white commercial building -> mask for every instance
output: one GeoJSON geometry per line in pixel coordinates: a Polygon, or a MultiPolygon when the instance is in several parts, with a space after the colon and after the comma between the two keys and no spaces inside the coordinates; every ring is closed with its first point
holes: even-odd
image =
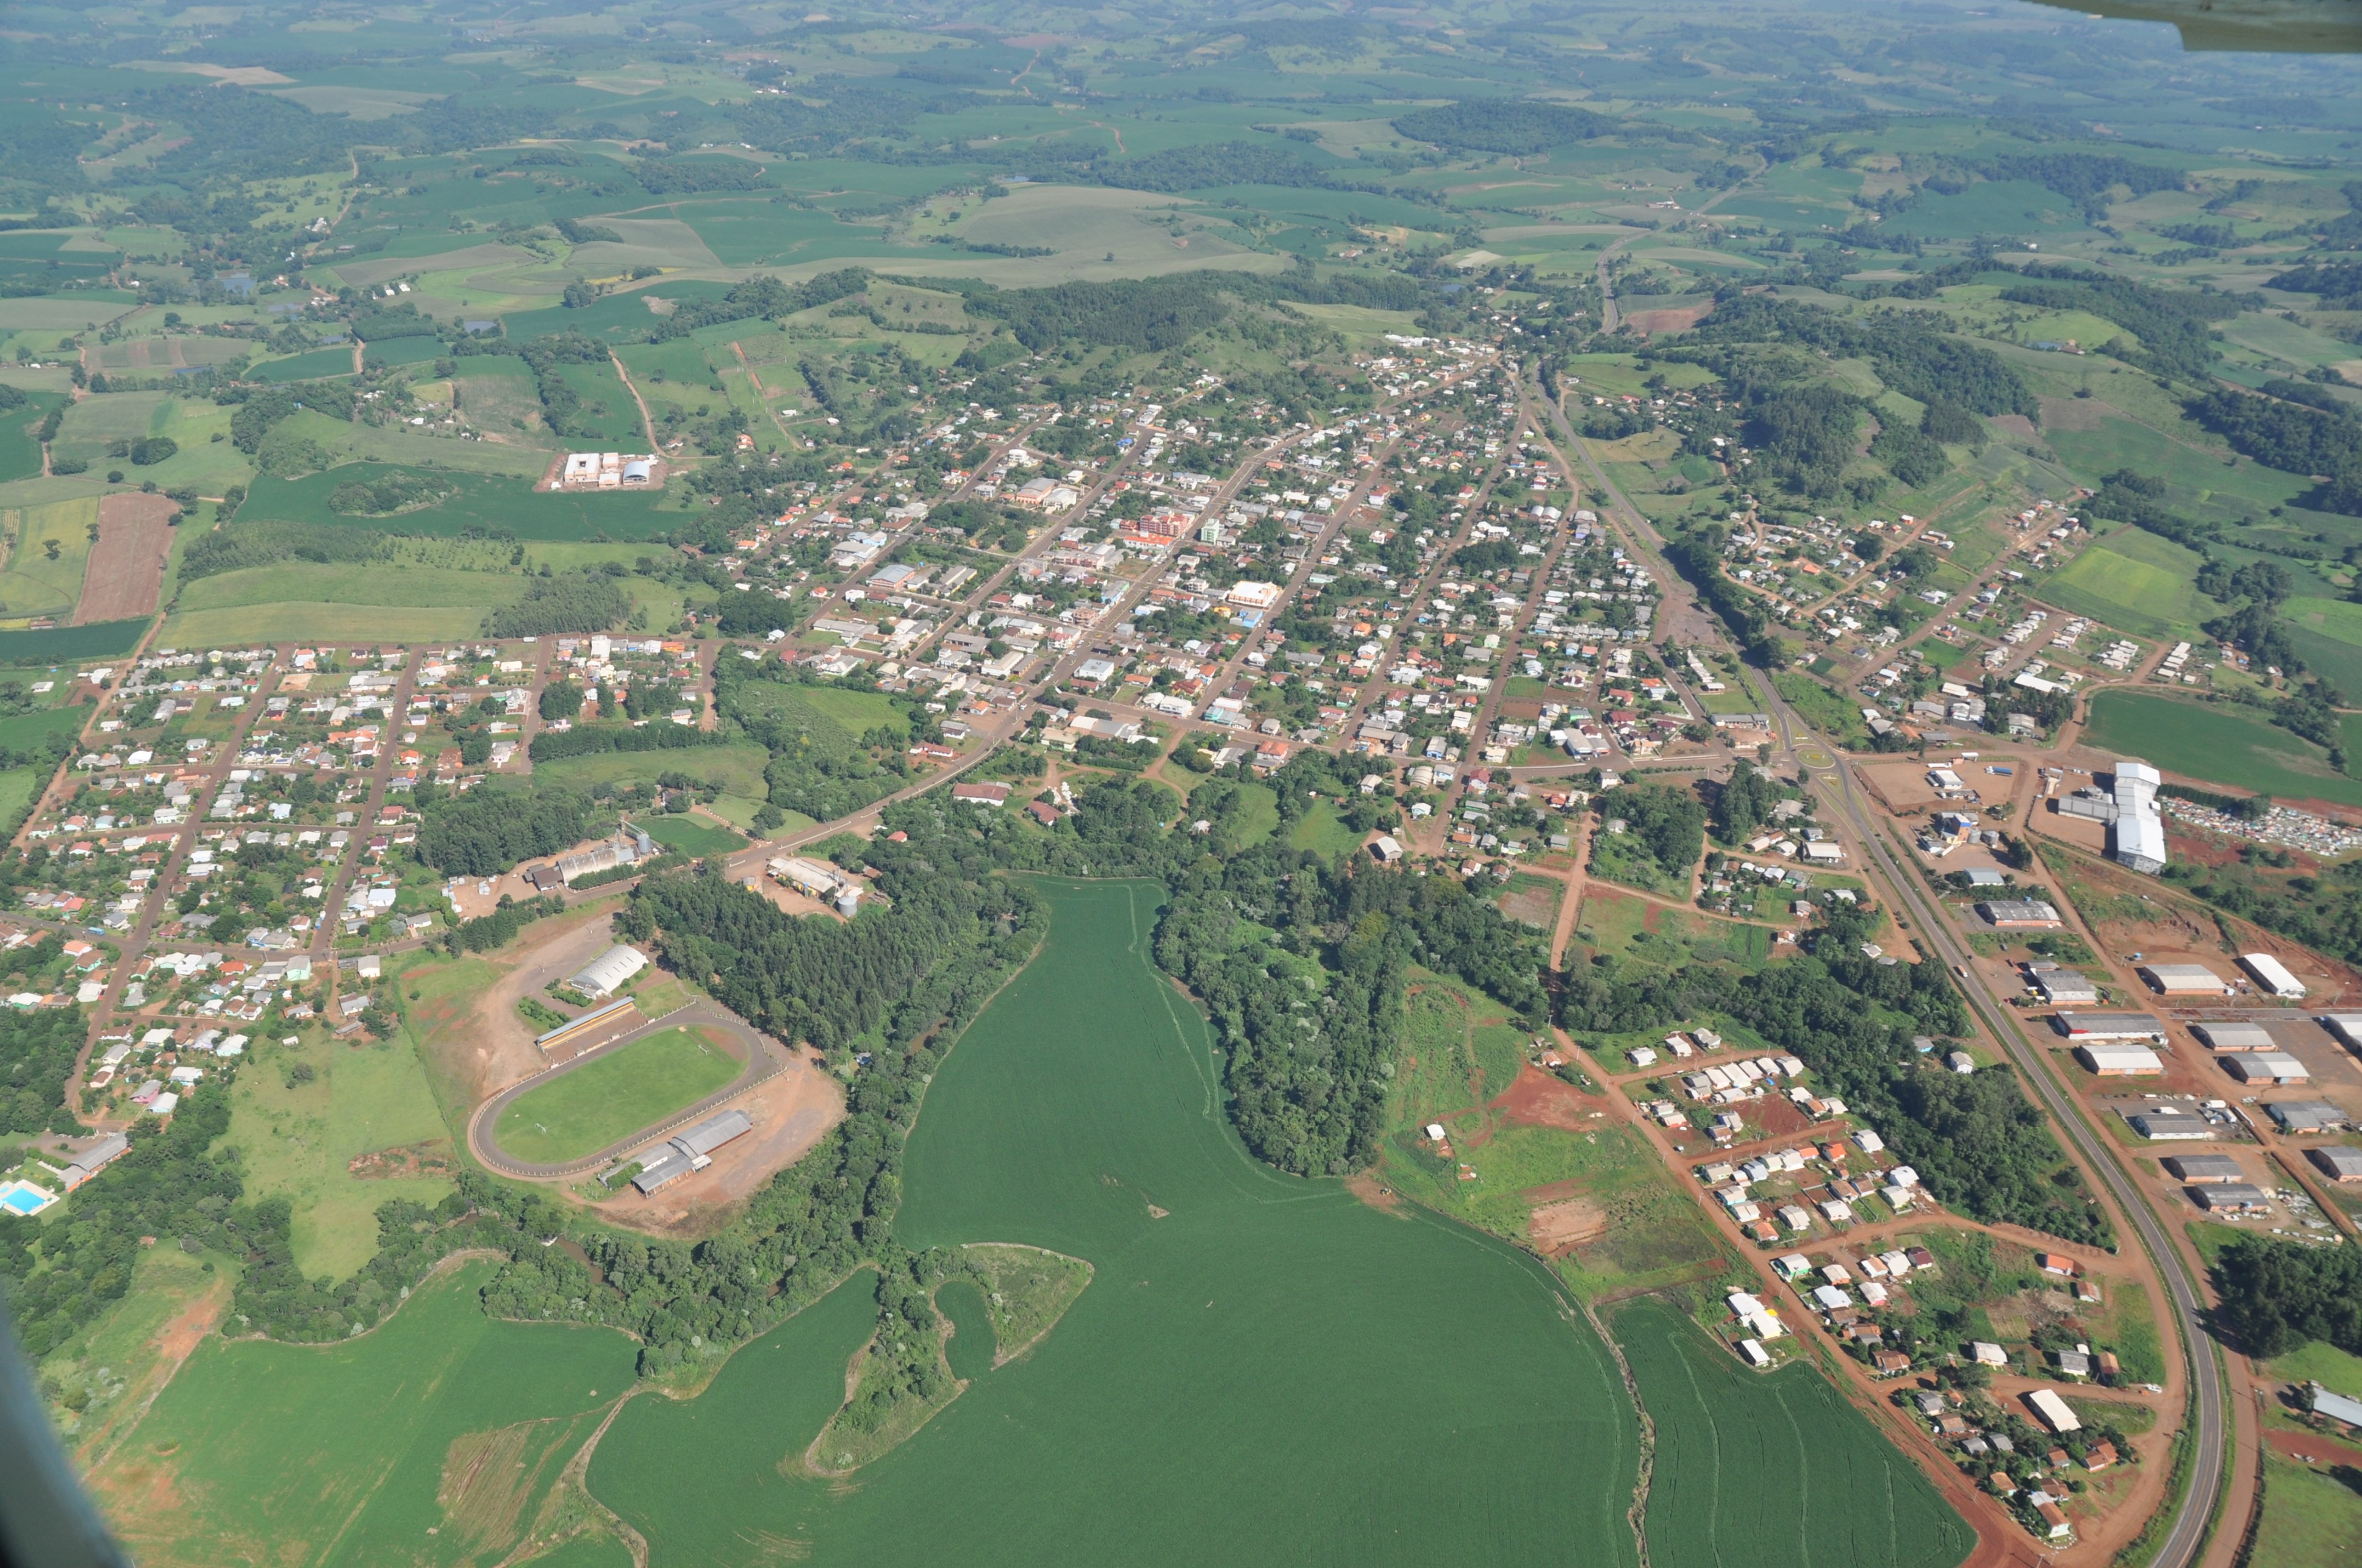
{"type": "Polygon", "coordinates": [[[2240,955],[2238,961],[2261,988],[2278,997],[2288,999],[2300,999],[2307,994],[2307,988],[2276,957],[2265,952],[2240,955]]]}

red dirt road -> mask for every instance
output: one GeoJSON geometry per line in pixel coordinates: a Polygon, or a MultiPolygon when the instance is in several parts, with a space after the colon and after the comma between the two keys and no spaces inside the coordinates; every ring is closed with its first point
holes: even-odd
{"type": "Polygon", "coordinates": [[[108,494],[100,500],[99,536],[90,556],[73,624],[83,624],[150,615],[157,609],[171,542],[170,523],[177,505],[164,495],[127,491],[108,494]]]}

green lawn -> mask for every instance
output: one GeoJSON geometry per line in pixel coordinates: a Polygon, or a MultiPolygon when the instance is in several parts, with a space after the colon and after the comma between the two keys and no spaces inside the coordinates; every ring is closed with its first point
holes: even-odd
{"type": "Polygon", "coordinates": [[[2245,711],[2222,704],[2201,703],[2144,691],[2110,688],[2093,697],[2087,738],[2093,746],[2139,759],[2189,778],[2270,794],[2287,800],[2311,799],[2362,807],[2362,781],[2334,772],[2323,749],[2245,711]]]}
{"type": "Polygon", "coordinates": [[[557,1164],[586,1156],[723,1088],[738,1076],[744,1066],[702,1032],[679,1027],[664,1030],[554,1078],[517,1098],[502,1113],[493,1134],[502,1150],[516,1159],[541,1164],[557,1164]]]}
{"type": "Polygon", "coordinates": [[[1291,847],[1309,851],[1327,858],[1352,853],[1359,845],[1363,836],[1344,822],[1335,803],[1324,798],[1317,801],[1298,818],[1289,831],[1288,841],[1291,847]]]}

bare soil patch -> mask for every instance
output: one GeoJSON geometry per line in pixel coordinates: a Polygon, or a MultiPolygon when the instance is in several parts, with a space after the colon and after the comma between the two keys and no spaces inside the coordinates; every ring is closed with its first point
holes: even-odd
{"type": "Polygon", "coordinates": [[[457,1163],[448,1139],[436,1140],[364,1153],[348,1162],[348,1173],[360,1179],[392,1179],[401,1177],[429,1176],[448,1177],[457,1173],[457,1163]]]}
{"type": "Polygon", "coordinates": [[[1679,332],[1690,330],[1713,309],[1711,303],[1701,305],[1639,311],[1623,317],[1623,323],[1635,330],[1650,336],[1662,332],[1679,332]]]}
{"type": "Polygon", "coordinates": [[[1543,1256],[1555,1257],[1567,1254],[1606,1234],[1608,1216],[1593,1201],[1584,1198],[1572,1198],[1534,1208],[1529,1213],[1529,1242],[1543,1256]]]}
{"type": "Polygon", "coordinates": [[[1571,1131],[1593,1131],[1606,1117],[1606,1102],[1586,1095],[1573,1086],[1527,1063],[1506,1090],[1491,1103],[1513,1122],[1571,1131]]]}
{"type": "Polygon", "coordinates": [[[178,505],[164,495],[125,491],[102,497],[99,509],[99,536],[90,556],[73,620],[76,625],[151,615],[157,609],[171,542],[170,522],[178,505]]]}

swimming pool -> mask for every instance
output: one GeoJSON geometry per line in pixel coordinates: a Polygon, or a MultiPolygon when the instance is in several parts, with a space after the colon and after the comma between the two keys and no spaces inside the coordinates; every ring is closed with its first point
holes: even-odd
{"type": "Polygon", "coordinates": [[[0,1209],[21,1217],[28,1217],[38,1214],[58,1199],[55,1195],[27,1182],[16,1181],[0,1189],[0,1209]]]}

